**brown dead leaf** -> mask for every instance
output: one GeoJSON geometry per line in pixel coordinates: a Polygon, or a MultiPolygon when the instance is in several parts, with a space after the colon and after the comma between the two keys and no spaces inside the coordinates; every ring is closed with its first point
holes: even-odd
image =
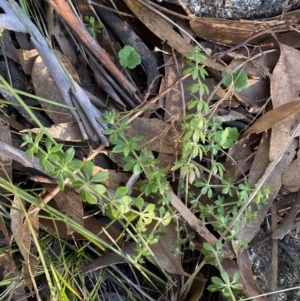
{"type": "Polygon", "coordinates": [[[171,126],[162,121],[157,119],[139,118],[135,118],[131,123],[131,129],[126,130],[126,134],[133,137],[137,135],[142,135],[143,139],[137,143],[142,146],[146,146],[149,150],[154,151],[161,153],[166,153],[173,154],[179,151],[179,133],[171,126]]]}
{"type": "MultiPolygon", "coordinates": [[[[86,238],[80,234],[76,232],[74,232],[71,234],[68,233],[68,228],[65,222],[57,220],[55,222],[55,226],[53,220],[49,218],[49,214],[45,211],[41,211],[40,224],[47,228],[50,231],[55,234],[56,234],[65,239],[76,240],[85,240],[86,238]],[[45,218],[41,217],[45,215],[45,218]]],[[[99,222],[96,218],[89,216],[84,212],[83,226],[89,231],[94,234],[99,236],[103,240],[108,243],[112,243],[111,239],[102,231],[103,228],[108,226],[106,224],[99,222]]],[[[121,232],[113,226],[109,226],[111,227],[106,228],[106,232],[109,233],[110,237],[115,241],[120,238],[121,232]]],[[[58,210],[59,209],[55,201],[53,199],[47,204],[50,206],[58,210]]],[[[119,242],[121,244],[120,239],[119,242]]]]}
{"type": "MultiPolygon", "coordinates": [[[[262,295],[262,292],[255,280],[251,269],[251,262],[247,251],[246,249],[241,252],[238,253],[237,258],[238,263],[239,267],[240,275],[242,282],[244,288],[248,297],[252,297],[262,295]]],[[[267,298],[263,296],[259,297],[256,297],[255,300],[258,301],[267,301],[267,298]]]]}
{"type": "Polygon", "coordinates": [[[280,123],[291,116],[292,116],[300,111],[300,98],[295,99],[297,100],[292,101],[272,110],[267,112],[242,134],[241,138],[247,137],[248,136],[253,133],[260,133],[266,131],[271,128],[280,123]]]}
{"type": "Polygon", "coordinates": [[[84,274],[112,265],[124,263],[128,262],[128,260],[126,260],[126,257],[131,256],[136,254],[135,247],[136,249],[136,243],[131,243],[126,245],[125,246],[125,247],[121,249],[121,255],[123,252],[123,256],[120,255],[114,252],[110,252],[96,259],[96,260],[89,264],[84,266],[81,271],[84,274]]]}
{"type": "Polygon", "coordinates": [[[36,49],[30,50],[25,50],[20,48],[17,51],[21,66],[25,74],[30,75],[31,75],[32,71],[33,65],[35,61],[38,56],[39,55],[37,50],[36,49]]]}
{"type": "Polygon", "coordinates": [[[252,112],[256,112],[260,110],[265,104],[266,100],[270,98],[270,85],[268,80],[266,77],[270,75],[270,71],[273,70],[279,58],[280,52],[278,51],[269,52],[264,55],[261,55],[258,50],[251,53],[252,60],[249,60],[249,54],[247,50],[242,50],[238,55],[234,57],[229,66],[233,69],[244,64],[242,70],[247,73],[248,77],[248,84],[246,88],[240,91],[234,93],[238,100],[243,103],[247,106],[248,111],[252,112]]]}
{"type": "Polygon", "coordinates": [[[248,163],[251,158],[252,152],[250,145],[250,139],[248,138],[242,138],[244,139],[240,139],[237,143],[233,144],[228,153],[229,156],[227,156],[225,164],[226,172],[226,177],[229,178],[234,179],[239,176],[245,174],[250,167],[248,163]]]}
{"type": "MultiPolygon", "coordinates": [[[[190,275],[183,270],[181,260],[181,256],[174,256],[174,252],[177,246],[174,242],[177,238],[177,232],[175,231],[176,225],[173,221],[167,226],[162,227],[161,229],[165,234],[159,238],[159,242],[149,246],[161,268],[169,273],[173,274],[177,274],[189,277],[190,275]]],[[[146,234],[149,235],[155,229],[157,221],[151,223],[151,224],[147,226],[146,234]]]]}
{"type": "Polygon", "coordinates": [[[74,66],[78,63],[75,52],[67,38],[70,35],[66,35],[62,30],[62,29],[58,15],[54,13],[53,13],[48,18],[48,22],[49,28],[52,32],[48,33],[54,36],[61,50],[65,57],[67,57],[69,62],[74,66]]]}
{"type": "Polygon", "coordinates": [[[93,175],[97,174],[99,172],[105,172],[107,175],[107,179],[101,183],[107,187],[107,188],[115,190],[119,187],[120,187],[121,183],[127,183],[128,179],[129,181],[130,176],[128,173],[124,172],[118,172],[114,170],[106,169],[104,169],[98,166],[94,166],[93,173],[93,175]]]}
{"type": "Polygon", "coordinates": [[[293,187],[293,191],[295,187],[298,188],[300,187],[300,151],[298,150],[297,154],[297,158],[293,161],[285,171],[282,176],[282,182],[290,191],[289,187],[293,187]]]}
{"type": "Polygon", "coordinates": [[[264,42],[266,44],[272,43],[275,45],[277,45],[279,40],[280,44],[281,43],[294,48],[299,48],[300,46],[300,33],[296,31],[290,31],[292,32],[287,32],[277,35],[276,34],[276,39],[272,37],[264,42]]]}
{"type": "MultiPolygon", "coordinates": [[[[279,107],[283,109],[282,105],[290,102],[299,97],[300,89],[299,85],[300,71],[300,52],[293,48],[279,43],[281,54],[276,66],[270,79],[271,81],[271,94],[273,106],[273,110],[279,107]]],[[[270,160],[274,160],[280,152],[281,146],[286,144],[289,139],[289,133],[295,125],[300,119],[300,114],[291,114],[291,116],[273,128],[272,131],[270,145],[270,160]]],[[[298,113],[296,109],[294,113],[298,113]]]]}
{"type": "MultiPolygon", "coordinates": [[[[60,211],[69,217],[82,226],[84,225],[83,216],[84,213],[82,201],[78,193],[77,193],[69,187],[65,187],[63,191],[61,191],[55,195],[54,199],[59,208],[60,211]]],[[[43,184],[43,187],[47,189],[46,190],[50,192],[51,194],[57,186],[58,185],[47,184],[43,184]]],[[[67,226],[68,229],[67,234],[70,235],[74,233],[74,230],[69,228],[69,226],[67,226]]]]}
{"type": "MultiPolygon", "coordinates": [[[[3,270],[4,268],[3,277],[7,279],[11,279],[20,277],[19,273],[16,269],[15,264],[13,258],[11,247],[11,243],[7,229],[3,218],[1,214],[0,217],[0,230],[3,234],[5,238],[7,249],[8,247],[8,252],[7,254],[0,251],[0,266],[3,270]]],[[[25,285],[19,285],[21,286],[16,286],[13,290],[13,296],[14,300],[19,300],[23,299],[26,300],[26,298],[25,285]]]]}
{"type": "Polygon", "coordinates": [[[285,216],[283,220],[278,227],[278,228],[273,231],[272,236],[273,239],[283,239],[285,235],[287,235],[292,229],[296,220],[297,214],[299,213],[300,209],[300,190],[299,190],[291,207],[288,212],[285,216]]]}
{"type": "MultiPolygon", "coordinates": [[[[36,95],[53,101],[58,103],[58,105],[51,104],[44,101],[40,101],[41,105],[47,114],[56,124],[68,122],[74,122],[76,121],[73,115],[70,111],[70,109],[59,106],[59,104],[65,104],[65,103],[58,88],[50,74],[48,69],[39,55],[35,61],[33,67],[31,75],[32,80],[36,95]]],[[[71,75],[75,79],[79,82],[79,80],[72,66],[68,61],[66,57],[61,54],[60,52],[56,51],[55,53],[64,66],[71,75]]]]}
{"type": "Polygon", "coordinates": [[[38,217],[34,216],[30,216],[27,220],[23,211],[24,207],[21,203],[22,201],[15,195],[12,205],[10,213],[11,221],[11,229],[15,240],[22,255],[24,262],[22,265],[22,276],[28,288],[32,291],[32,280],[30,275],[35,275],[35,267],[37,263],[37,257],[35,256],[36,252],[36,248],[31,238],[33,234],[38,238],[39,225],[39,221],[38,217]],[[29,222],[32,226],[33,230],[36,233],[32,233],[30,229],[29,222]]]}
{"type": "Polygon", "coordinates": [[[270,131],[262,134],[262,137],[256,153],[252,164],[251,167],[248,178],[249,182],[254,184],[262,177],[270,162],[269,159],[270,136],[270,131]]]}
{"type": "MultiPolygon", "coordinates": [[[[81,133],[77,122],[70,122],[66,123],[61,123],[52,125],[49,129],[48,127],[45,128],[48,132],[53,138],[58,139],[62,141],[66,141],[81,142],[82,140],[82,135],[81,133]]],[[[39,128],[34,128],[29,130],[31,131],[29,132],[37,133],[41,131],[41,129],[39,128]]],[[[19,131],[25,133],[30,131],[26,129],[26,130],[19,131]]]]}

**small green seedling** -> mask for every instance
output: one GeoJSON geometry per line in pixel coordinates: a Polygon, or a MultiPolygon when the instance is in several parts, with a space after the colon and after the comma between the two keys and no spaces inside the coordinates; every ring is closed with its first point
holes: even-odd
{"type": "Polygon", "coordinates": [[[242,90],[247,87],[248,83],[248,78],[247,74],[243,71],[242,70],[238,70],[230,76],[227,75],[230,75],[226,72],[221,72],[222,78],[226,78],[223,83],[226,87],[228,87],[232,85],[233,82],[234,86],[234,91],[236,91],[237,92],[242,90]]]}
{"type": "Polygon", "coordinates": [[[128,45],[125,45],[118,53],[119,61],[120,65],[124,68],[134,69],[134,68],[140,64],[141,64],[141,59],[139,53],[137,53],[133,47],[128,45]]]}
{"type": "Polygon", "coordinates": [[[84,19],[84,24],[87,30],[94,39],[96,39],[96,37],[97,33],[101,33],[101,31],[104,26],[103,24],[98,21],[93,17],[86,16],[84,19]]]}
{"type": "Polygon", "coordinates": [[[239,138],[239,134],[237,128],[228,127],[221,131],[217,132],[217,142],[219,146],[225,149],[226,149],[230,148],[235,141],[239,138]]]}

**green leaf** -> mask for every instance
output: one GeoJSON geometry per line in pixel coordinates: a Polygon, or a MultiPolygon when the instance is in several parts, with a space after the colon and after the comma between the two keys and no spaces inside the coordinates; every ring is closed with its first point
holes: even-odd
{"type": "Polygon", "coordinates": [[[166,226],[171,222],[171,216],[170,212],[166,212],[166,213],[163,218],[162,223],[165,227],[166,226]]]}
{"type": "Polygon", "coordinates": [[[144,201],[143,198],[139,197],[138,196],[135,200],[135,206],[140,210],[138,211],[142,211],[143,205],[144,205],[144,201]]]}
{"type": "Polygon", "coordinates": [[[211,280],[213,283],[214,284],[220,287],[221,289],[224,285],[223,280],[218,277],[215,276],[211,278],[211,280]]]}
{"type": "Polygon", "coordinates": [[[124,196],[128,193],[128,189],[126,187],[122,186],[121,186],[117,188],[116,192],[115,197],[119,197],[124,196]]]}
{"type": "Polygon", "coordinates": [[[103,130],[102,133],[105,135],[109,135],[113,133],[114,131],[115,133],[115,129],[105,129],[107,130],[103,130]]]}
{"type": "Polygon", "coordinates": [[[89,180],[91,178],[93,171],[94,165],[92,161],[90,159],[88,162],[87,160],[84,164],[83,168],[83,172],[85,176],[85,178],[89,180]]]}
{"type": "Polygon", "coordinates": [[[61,159],[60,158],[57,154],[50,154],[47,156],[49,157],[47,158],[53,162],[57,162],[61,159]]]}
{"type": "Polygon", "coordinates": [[[233,282],[234,283],[235,283],[239,280],[240,276],[239,271],[237,271],[234,273],[233,282]]]}
{"type": "Polygon", "coordinates": [[[108,174],[105,172],[99,172],[95,175],[94,175],[90,181],[90,182],[99,183],[103,182],[104,181],[108,178],[108,174]]]}
{"type": "Polygon", "coordinates": [[[65,154],[64,158],[66,163],[67,163],[71,162],[74,157],[75,153],[75,152],[74,148],[69,148],[65,153],[65,154]]]}
{"type": "Polygon", "coordinates": [[[234,86],[234,91],[240,91],[247,87],[248,83],[248,78],[247,74],[243,71],[241,70],[239,70],[237,71],[231,75],[223,71],[221,74],[223,78],[228,77],[224,80],[223,84],[227,87],[229,87],[233,82],[234,86]]]}
{"type": "Polygon", "coordinates": [[[134,175],[138,175],[141,171],[140,164],[138,163],[136,163],[133,168],[133,173],[134,175]]]}
{"type": "Polygon", "coordinates": [[[124,144],[120,144],[122,145],[118,145],[114,146],[113,151],[113,152],[118,153],[119,152],[123,152],[124,146],[125,148],[124,144]]]}
{"type": "Polygon", "coordinates": [[[67,167],[70,169],[74,170],[78,170],[83,166],[83,162],[81,160],[75,159],[73,160],[67,164],[67,167]]]}
{"type": "Polygon", "coordinates": [[[57,178],[59,186],[59,187],[62,191],[64,188],[64,180],[61,174],[59,174],[57,178]]]}
{"type": "Polygon", "coordinates": [[[140,56],[135,50],[132,46],[126,45],[118,52],[119,61],[120,65],[124,68],[128,68],[133,69],[138,65],[141,64],[141,60],[140,56]]]}
{"type": "Polygon", "coordinates": [[[85,189],[82,189],[80,192],[80,196],[83,201],[85,201],[90,204],[97,204],[97,198],[85,189]]]}
{"type": "Polygon", "coordinates": [[[90,185],[91,189],[97,193],[99,195],[101,195],[105,193],[106,191],[106,187],[104,185],[100,184],[92,184],[94,185],[90,185]]]}
{"type": "Polygon", "coordinates": [[[207,287],[207,288],[210,292],[214,292],[218,291],[222,289],[223,288],[219,286],[214,284],[212,284],[207,287]]]}
{"type": "Polygon", "coordinates": [[[230,281],[228,273],[224,270],[223,269],[220,273],[222,278],[225,284],[226,283],[230,283],[230,281]]]}
{"type": "Polygon", "coordinates": [[[242,290],[243,289],[243,285],[241,284],[232,284],[231,287],[233,290],[242,290]]]}
{"type": "Polygon", "coordinates": [[[215,251],[214,247],[209,243],[205,242],[203,245],[203,248],[208,251],[212,251],[211,252],[215,251]]]}
{"type": "Polygon", "coordinates": [[[79,189],[83,187],[84,185],[84,183],[80,181],[73,181],[72,183],[72,187],[75,189],[79,189]]]}
{"type": "Polygon", "coordinates": [[[55,146],[51,148],[51,153],[55,153],[61,151],[63,147],[63,144],[56,144],[55,146]]]}
{"type": "Polygon", "coordinates": [[[216,139],[218,143],[219,146],[225,149],[227,149],[231,147],[234,142],[238,139],[239,135],[238,130],[235,128],[228,127],[221,131],[220,131],[216,133],[216,139]]]}

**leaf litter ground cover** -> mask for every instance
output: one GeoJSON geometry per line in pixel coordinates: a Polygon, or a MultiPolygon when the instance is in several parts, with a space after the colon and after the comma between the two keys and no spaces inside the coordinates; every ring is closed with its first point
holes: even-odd
{"type": "Polygon", "coordinates": [[[1,300],[224,300],[297,300],[299,280],[295,273],[299,264],[297,255],[299,192],[299,55],[298,10],[288,12],[293,6],[282,7],[283,15],[264,20],[244,21],[197,17],[180,1],[158,4],[144,0],[116,1],[114,6],[102,1],[81,1],[67,2],[60,0],[30,3],[0,0],[1,50],[1,121],[0,125],[1,195],[1,300]],[[294,260],[294,265],[284,264],[294,260]]]}

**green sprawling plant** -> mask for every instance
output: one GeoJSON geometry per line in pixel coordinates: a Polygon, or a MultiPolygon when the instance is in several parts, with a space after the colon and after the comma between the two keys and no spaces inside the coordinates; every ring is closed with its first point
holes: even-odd
{"type": "MultiPolygon", "coordinates": [[[[144,175],[144,180],[140,187],[140,193],[136,198],[132,198],[128,192],[130,187],[119,187],[116,191],[114,196],[109,195],[107,189],[102,183],[108,177],[105,172],[93,173],[94,165],[92,161],[83,162],[74,158],[75,153],[73,148],[64,149],[63,145],[58,143],[45,131],[38,133],[35,138],[29,133],[25,136],[23,146],[27,146],[27,155],[32,158],[35,156],[39,157],[42,168],[57,180],[61,189],[69,182],[75,190],[79,191],[82,200],[92,204],[99,203],[105,208],[106,213],[113,221],[118,220],[126,231],[137,244],[137,254],[132,259],[135,264],[143,262],[143,256],[151,256],[149,245],[158,243],[161,233],[162,227],[168,225],[176,215],[176,210],[171,206],[167,191],[170,187],[165,168],[158,168],[158,159],[146,148],[138,144],[142,136],[129,137],[126,132],[130,127],[129,118],[121,118],[121,115],[112,110],[104,114],[101,121],[110,127],[103,133],[110,136],[110,141],[113,146],[113,152],[122,154],[124,165],[124,170],[132,173],[137,179],[140,174],[144,175]],[[157,204],[146,203],[144,198],[152,194],[157,196],[157,204]],[[154,225],[153,229],[149,234],[146,229],[150,224],[154,225]]],[[[193,97],[187,108],[195,111],[187,113],[182,124],[183,133],[181,158],[172,166],[172,171],[179,170],[179,178],[180,188],[190,208],[204,225],[210,224],[221,234],[226,233],[225,239],[238,241],[239,246],[244,247],[247,242],[239,241],[239,220],[235,221],[235,226],[232,230],[228,226],[234,219],[239,209],[253,191],[255,187],[246,180],[237,184],[230,179],[224,179],[224,165],[217,160],[217,155],[230,147],[239,138],[237,129],[228,127],[224,128],[219,120],[210,116],[210,106],[202,97],[209,92],[207,87],[202,82],[207,75],[203,65],[205,58],[201,53],[200,49],[196,48],[194,53],[187,55],[187,62],[189,66],[184,73],[190,74],[195,82],[188,88],[193,97]],[[199,190],[198,196],[191,193],[191,185],[199,190]],[[210,204],[203,204],[202,199],[203,195],[209,198],[210,204]]],[[[222,247],[223,241],[219,240],[214,246],[205,242],[203,249],[204,261],[216,266],[220,271],[221,277],[212,277],[212,284],[207,287],[211,291],[219,291],[232,300],[236,300],[234,291],[243,288],[237,283],[239,276],[237,272],[232,280],[221,265],[223,256],[222,247]]],[[[268,189],[264,188],[256,194],[254,201],[258,210],[266,200],[268,193],[268,189]]],[[[177,243],[182,244],[189,244],[190,249],[195,247],[191,235],[183,234],[184,238],[179,238],[177,243]]],[[[124,63],[128,68],[135,59],[135,55],[130,49],[125,53],[130,63],[124,63]]],[[[248,220],[252,220],[255,216],[255,212],[248,208],[244,213],[248,220]]],[[[182,237],[183,227],[178,226],[178,237],[182,237]]],[[[182,255],[180,245],[173,255],[182,255]]]]}
{"type": "Polygon", "coordinates": [[[105,26],[97,20],[92,16],[85,16],[84,19],[84,24],[87,30],[94,39],[96,39],[97,35],[97,33],[101,33],[102,29],[105,26]]]}

